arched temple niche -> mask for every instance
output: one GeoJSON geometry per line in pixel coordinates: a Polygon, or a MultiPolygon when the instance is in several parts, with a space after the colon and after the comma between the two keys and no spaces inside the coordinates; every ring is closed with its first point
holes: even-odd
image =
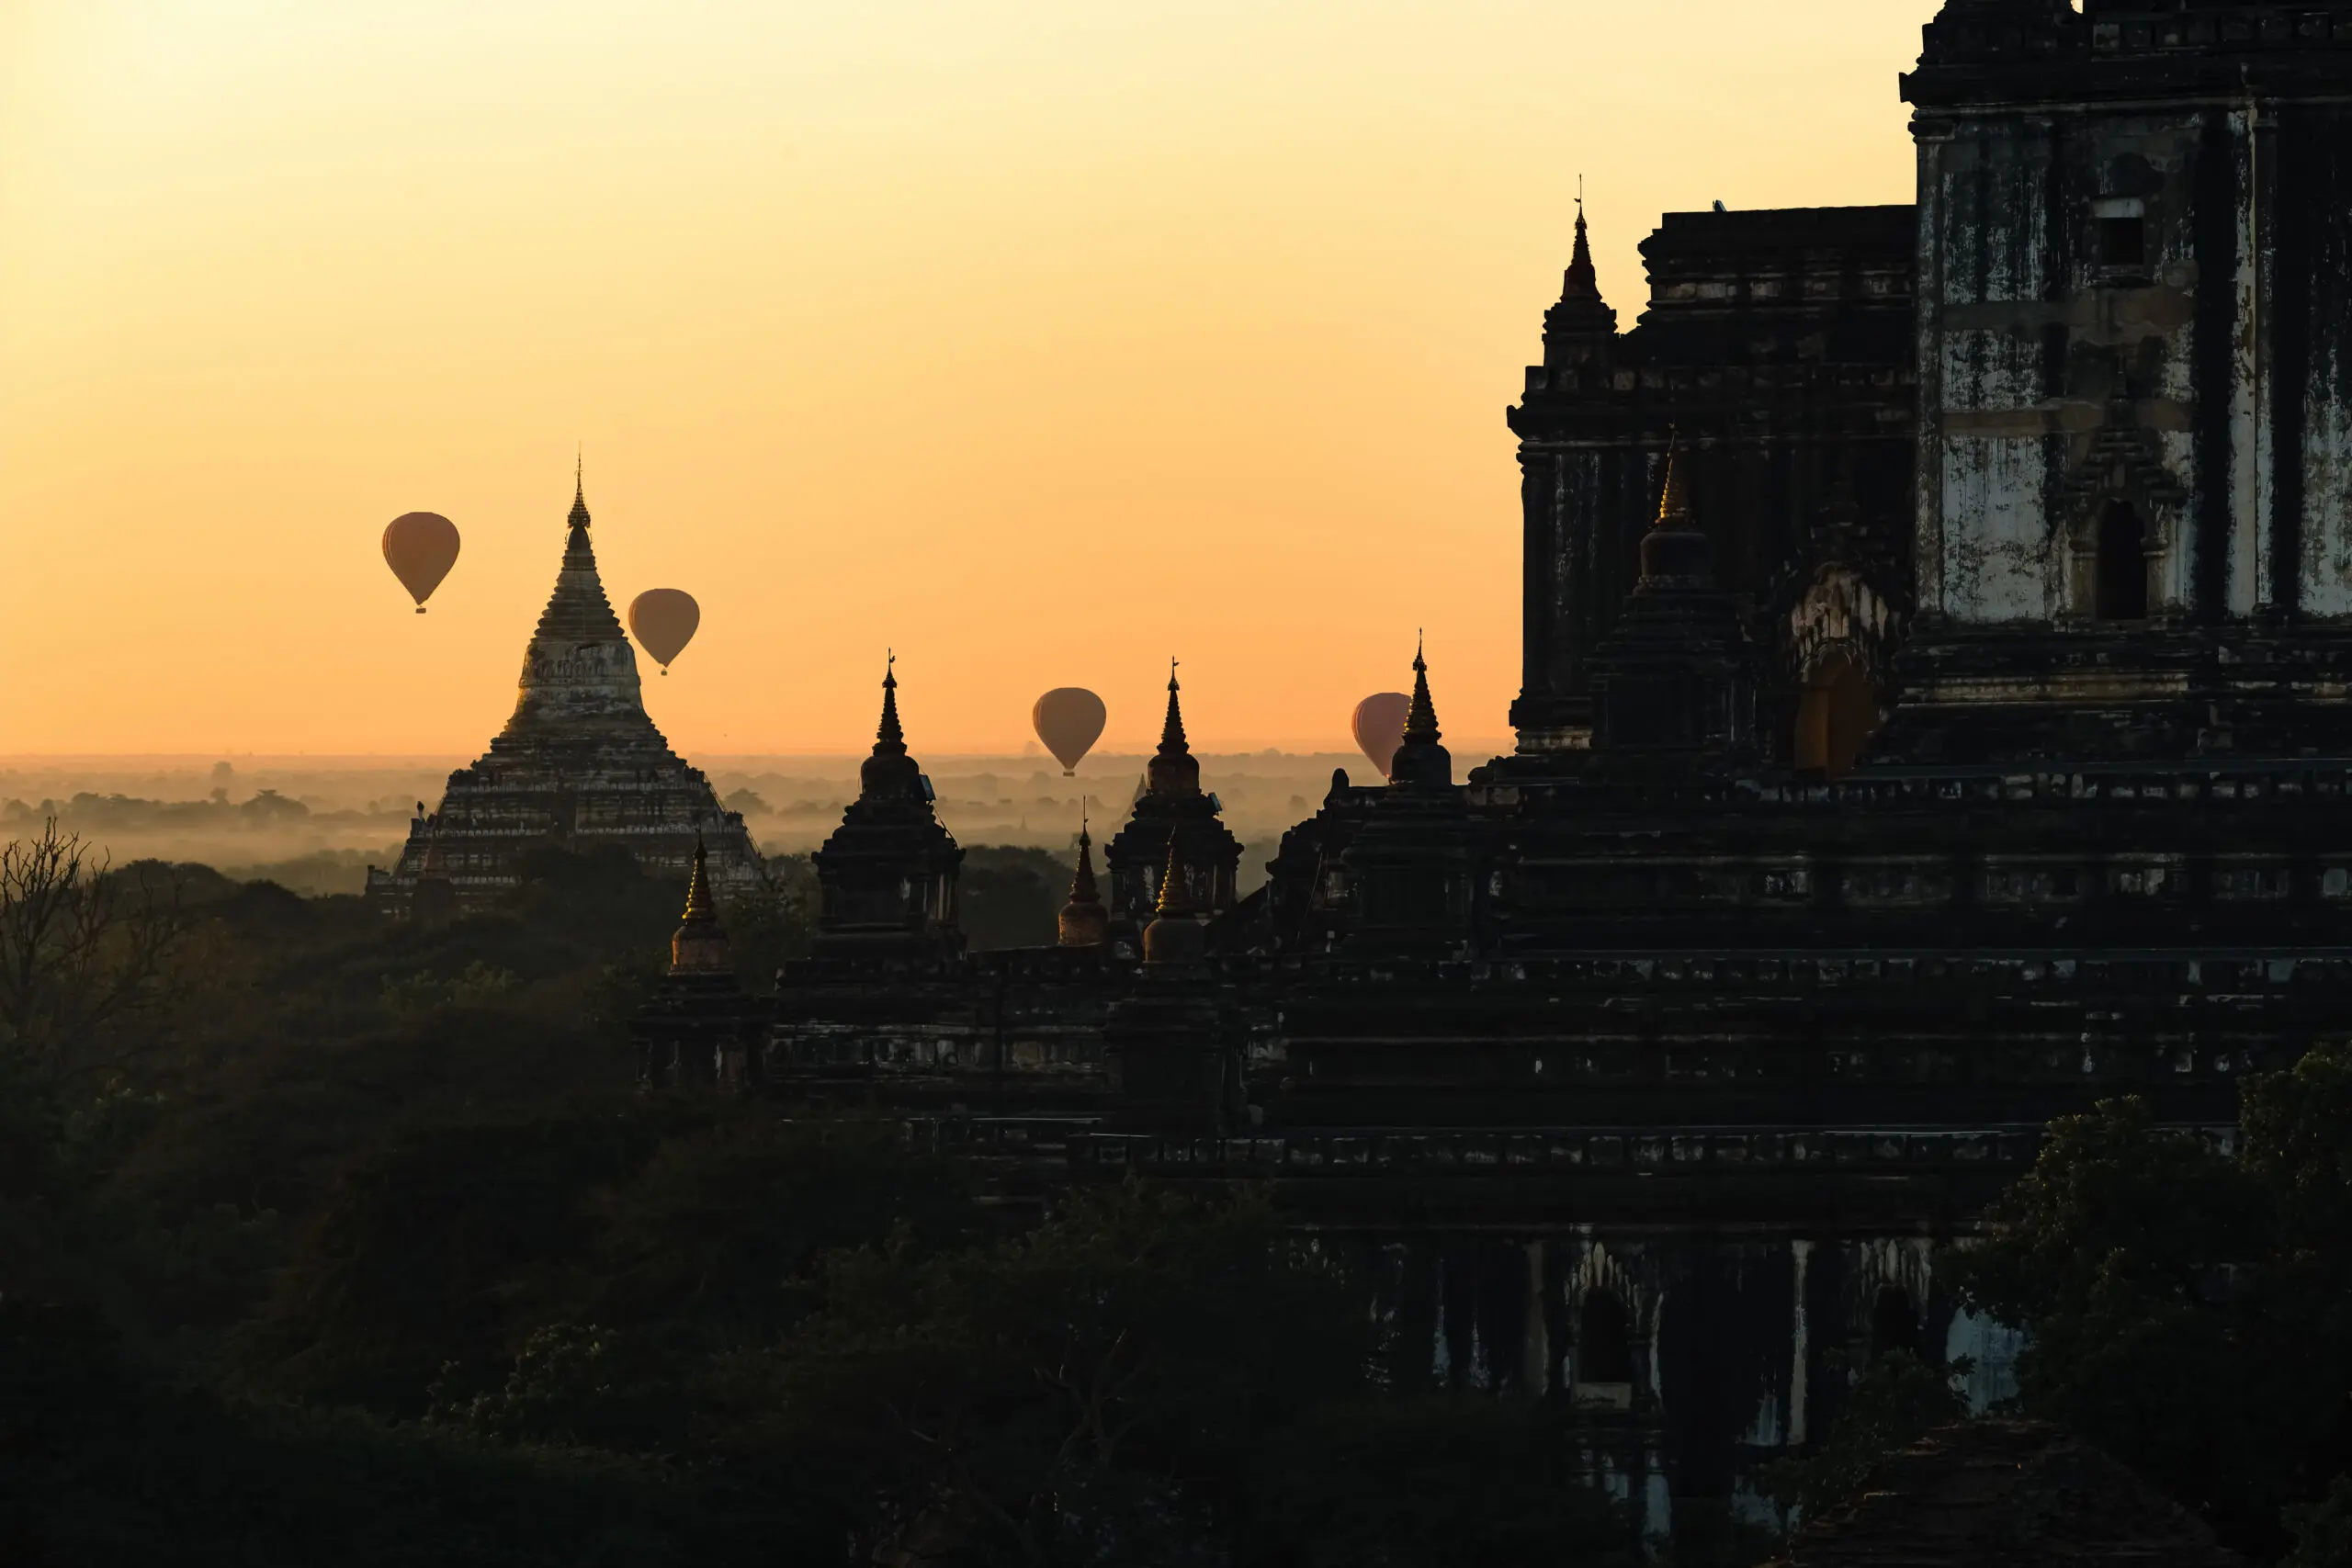
{"type": "Polygon", "coordinates": [[[1581,1408],[1631,1410],[1649,1391],[1650,1303],[1604,1247],[1596,1242],[1580,1259],[1568,1281],[1570,1340],[1563,1376],[1573,1404],[1581,1408]]]}
{"type": "Polygon", "coordinates": [[[1931,1334],[1932,1244],[1924,1238],[1888,1238],[1860,1244],[1848,1298],[1848,1339],[1853,1352],[1849,1369],[1857,1378],[1865,1365],[1895,1349],[1919,1355],[1941,1342],[1940,1324],[1931,1334]]]}
{"type": "Polygon", "coordinates": [[[2095,433],[2064,488],[2063,514],[2067,568],[2062,615],[2070,619],[2130,624],[2160,615],[2183,604],[2185,581],[2173,558],[2178,513],[2188,493],[2165,465],[2156,435],[2139,427],[2129,404],[2109,409],[2106,424],[2095,433]]]}
{"type": "Polygon", "coordinates": [[[1801,772],[1818,773],[1833,781],[1850,772],[1884,713],[1883,694],[1853,649],[1841,646],[1829,649],[1815,661],[1799,693],[1792,752],[1792,765],[1801,772]]]}
{"type": "Polygon", "coordinates": [[[1798,771],[1837,778],[1850,770],[1887,710],[1894,659],[1905,619],[1899,606],[1853,562],[1836,558],[1817,567],[1785,616],[1782,659],[1794,690],[1794,705],[1781,711],[1792,716],[1788,759],[1798,771]]]}

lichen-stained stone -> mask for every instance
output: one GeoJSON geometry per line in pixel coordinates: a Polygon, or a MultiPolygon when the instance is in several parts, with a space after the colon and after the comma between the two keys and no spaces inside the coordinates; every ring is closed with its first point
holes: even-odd
{"type": "Polygon", "coordinates": [[[517,885],[522,859],[534,849],[554,844],[582,851],[617,844],[650,872],[684,881],[695,860],[698,833],[707,845],[709,882],[722,897],[758,880],[760,858],[739,814],[724,811],[705,775],[675,754],[644,709],[635,653],[605,592],[594,558],[584,492],[576,487],[559,578],[526,650],[514,714],[482,757],[450,775],[437,810],[419,809],[397,864],[369,871],[366,897],[387,915],[408,916],[429,854],[464,908],[481,908],[517,885]]]}

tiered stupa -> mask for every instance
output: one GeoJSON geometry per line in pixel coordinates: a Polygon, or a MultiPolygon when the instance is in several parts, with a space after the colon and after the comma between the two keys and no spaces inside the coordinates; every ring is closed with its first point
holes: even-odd
{"type": "Polygon", "coordinates": [[[1110,913],[1102,902],[1092,862],[1091,835],[1085,827],[1083,818],[1079,842],[1079,859],[1068,902],[1059,912],[1057,924],[1059,946],[1067,948],[1100,948],[1109,940],[1110,913]]]}
{"type": "Polygon", "coordinates": [[[745,1088],[757,1079],[758,1042],[763,1024],[762,1004],[743,990],[735,970],[730,942],[711,889],[705,846],[696,843],[684,909],[672,942],[670,965],[631,1028],[640,1050],[640,1083],[648,1088],[745,1088]]]}
{"type": "Polygon", "coordinates": [[[821,907],[813,952],[820,958],[878,957],[921,963],[949,960],[964,949],[957,914],[957,889],[964,852],[935,816],[932,786],[907,746],[897,705],[894,656],[886,669],[883,704],[876,744],[861,769],[861,794],[845,810],[842,824],[812,857],[820,887],[821,907]]]}
{"type": "Polygon", "coordinates": [[[625,847],[648,872],[684,878],[695,862],[698,833],[708,840],[708,881],[721,897],[755,881],[761,862],[739,814],[724,811],[706,776],[674,753],[644,709],[635,652],[608,601],[594,557],[584,491],[577,481],[561,569],[525,656],[514,713],[484,756],[449,776],[438,811],[417,816],[397,864],[390,871],[370,867],[366,895],[386,913],[407,916],[432,851],[464,908],[482,908],[519,883],[521,861],[530,851],[552,844],[582,851],[610,845],[625,847]]]}
{"type": "Polygon", "coordinates": [[[1142,953],[1142,933],[1160,908],[1163,870],[1170,862],[1170,839],[1182,840],[1176,856],[1189,883],[1182,907],[1207,915],[1220,914],[1234,905],[1241,845],[1220,818],[1221,805],[1215,795],[1201,790],[1199,762],[1190,750],[1180,705],[1180,685],[1171,664],[1168,704],[1159,747],[1148,764],[1144,787],[1134,802],[1130,819],[1106,847],[1105,858],[1112,880],[1110,941],[1131,956],[1142,953]]]}

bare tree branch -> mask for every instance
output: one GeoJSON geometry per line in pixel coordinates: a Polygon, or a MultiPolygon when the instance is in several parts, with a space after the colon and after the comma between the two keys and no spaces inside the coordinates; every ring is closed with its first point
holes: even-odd
{"type": "Polygon", "coordinates": [[[120,1037],[117,1031],[162,1002],[169,989],[170,969],[188,931],[175,882],[141,870],[116,873],[107,858],[51,818],[39,835],[0,846],[0,1062],[51,1087],[85,1074],[119,1068],[149,1043],[120,1037]]]}

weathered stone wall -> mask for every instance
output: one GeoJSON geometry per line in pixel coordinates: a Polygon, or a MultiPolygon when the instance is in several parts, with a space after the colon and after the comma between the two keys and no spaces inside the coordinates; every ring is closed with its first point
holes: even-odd
{"type": "MultiPolygon", "coordinates": [[[[2233,419],[2218,446],[2199,446],[2199,399],[2233,403],[2246,396],[2253,367],[2233,343],[2214,385],[2198,385],[2199,333],[2229,333],[2234,315],[2235,253],[2201,246],[2198,210],[2208,159],[2239,157],[2243,141],[2234,132],[2213,147],[2204,115],[2188,111],[2088,116],[2001,113],[1920,119],[1920,303],[1923,506],[1917,547],[1921,609],[1967,623],[2047,621],[2090,615],[2098,510],[2118,499],[2137,506],[2146,529],[2150,610],[2187,611],[2197,600],[2195,519],[2235,513],[2230,476],[2252,430],[2233,419]],[[2101,223],[2140,227],[2130,264],[2102,258],[2101,223]]],[[[2255,597],[2252,547],[2233,530],[2222,558],[2231,604],[2243,614],[2255,597]]]]}
{"type": "Polygon", "coordinates": [[[2352,616],[2352,416],[2343,360],[2352,311],[2352,121],[2341,99],[2352,72],[2352,15],[2339,4],[2105,3],[2080,16],[2063,7],[1951,8],[1931,28],[1920,71],[1905,80],[1919,151],[1920,604],[1928,612],[1984,626],[2091,617],[2098,513],[2117,499],[2133,503],[2146,526],[2151,613],[2206,623],[2255,616],[2352,616]]]}

